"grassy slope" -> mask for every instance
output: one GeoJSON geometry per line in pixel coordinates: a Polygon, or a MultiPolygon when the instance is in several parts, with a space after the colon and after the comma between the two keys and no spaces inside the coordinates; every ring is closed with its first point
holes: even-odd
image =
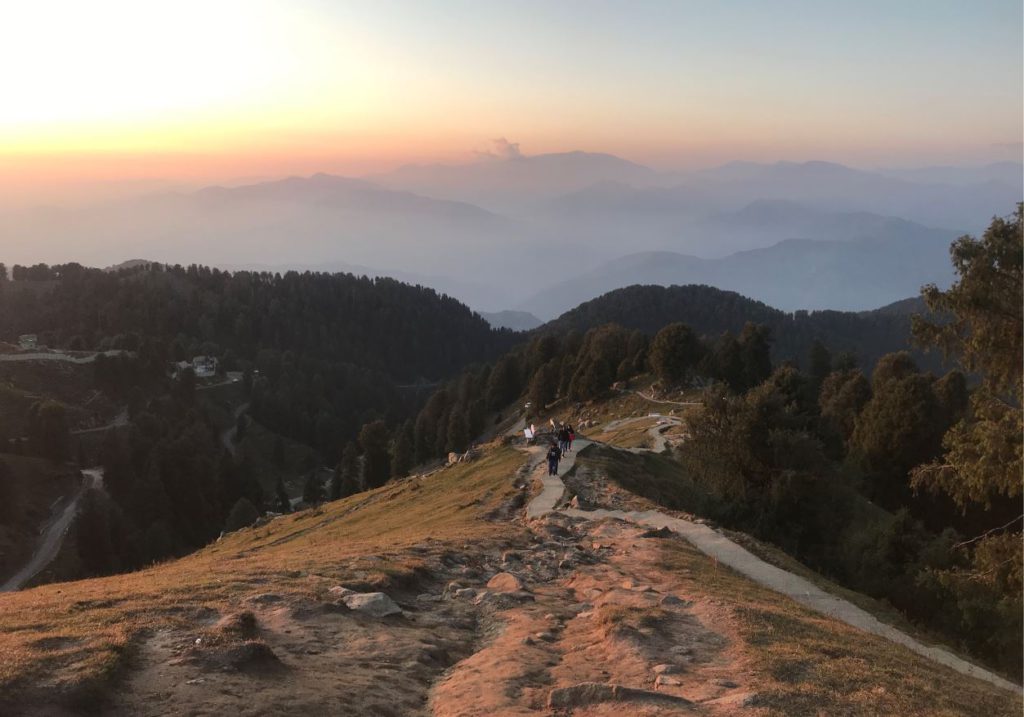
{"type": "Polygon", "coordinates": [[[753,671],[752,680],[757,692],[752,705],[766,709],[770,715],[781,717],[831,715],[1020,715],[1022,707],[1021,699],[984,682],[959,675],[882,638],[858,630],[814,612],[715,563],[682,540],[664,540],[662,548],[662,567],[683,579],[686,592],[724,605],[740,627],[737,637],[753,671]]]}
{"type": "Polygon", "coordinates": [[[166,625],[190,625],[208,609],[225,610],[262,586],[280,593],[310,594],[322,589],[323,580],[309,580],[313,574],[348,584],[393,585],[416,573],[419,563],[401,551],[423,541],[438,540],[459,544],[476,543],[514,529],[510,525],[481,519],[516,493],[511,478],[523,461],[522,454],[510,448],[496,448],[476,462],[459,465],[423,480],[410,479],[311,510],[279,518],[263,526],[240,530],[191,556],[126,575],[49,585],[18,593],[0,595],[0,680],[0,694],[15,695],[20,688],[87,694],[117,671],[139,635],[166,625]]]}
{"type": "MultiPolygon", "coordinates": [[[[580,466],[604,475],[621,489],[650,501],[652,509],[657,507],[690,515],[701,516],[706,514],[710,499],[670,455],[632,454],[606,447],[595,446],[580,455],[578,462],[580,466]]],[[[884,622],[904,631],[925,643],[944,644],[950,649],[959,652],[958,647],[942,636],[912,623],[900,612],[886,602],[843,587],[803,564],[777,547],[740,532],[722,530],[733,540],[766,562],[805,578],[823,589],[852,603],[884,622]]],[[[865,502],[864,509],[866,518],[881,509],[865,502]]]]}

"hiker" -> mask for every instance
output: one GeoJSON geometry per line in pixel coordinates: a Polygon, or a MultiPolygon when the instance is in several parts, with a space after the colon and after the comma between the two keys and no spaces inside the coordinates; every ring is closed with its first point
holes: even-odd
{"type": "Polygon", "coordinates": [[[576,435],[573,428],[570,424],[567,428],[568,432],[568,448],[571,452],[573,442],[574,442],[576,435]]]}
{"type": "Polygon", "coordinates": [[[569,437],[569,432],[567,427],[563,424],[557,435],[559,448],[562,454],[566,453],[568,451],[569,437]]]}
{"type": "Polygon", "coordinates": [[[552,442],[547,454],[548,466],[548,476],[557,476],[558,465],[562,455],[562,452],[556,443],[552,442]]]}

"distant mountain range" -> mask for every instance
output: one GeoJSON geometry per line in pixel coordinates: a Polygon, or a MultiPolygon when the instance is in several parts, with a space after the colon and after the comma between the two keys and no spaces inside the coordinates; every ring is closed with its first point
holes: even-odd
{"type": "Polygon", "coordinates": [[[410,191],[436,198],[467,201],[502,212],[523,210],[538,202],[585,188],[597,182],[611,181],[640,186],[656,185],[667,181],[666,177],[647,167],[607,154],[576,151],[529,156],[519,155],[501,158],[488,158],[472,163],[457,165],[406,165],[392,172],[369,177],[376,184],[393,189],[410,191]]]}
{"type": "Polygon", "coordinates": [[[957,234],[981,232],[994,214],[1007,215],[1023,195],[1020,164],[867,171],[826,162],[733,163],[702,171],[665,173],[607,154],[579,152],[524,156],[509,144],[504,155],[461,165],[409,166],[369,178],[316,175],[186,192],[172,192],[71,208],[50,207],[0,213],[0,236],[15,238],[1,247],[6,263],[43,261],[109,265],[137,255],[168,263],[199,263],[241,268],[341,270],[396,277],[435,288],[486,312],[517,308],[547,318],[580,301],[625,284],[697,282],[736,289],[786,308],[865,308],[915,293],[921,283],[946,281],[950,277],[945,245],[957,234]]]}
{"type": "Polygon", "coordinates": [[[507,328],[516,331],[529,331],[543,324],[541,320],[529,312],[507,310],[493,313],[483,312],[479,314],[494,328],[507,328]]]}
{"type": "Polygon", "coordinates": [[[933,283],[946,287],[954,277],[947,250],[956,233],[898,221],[888,222],[877,218],[864,224],[877,224],[877,235],[847,240],[789,239],[765,248],[738,252],[719,259],[707,259],[671,252],[641,252],[623,256],[540,292],[516,307],[547,318],[609,291],[634,284],[674,285],[704,284],[741,293],[784,310],[821,309],[857,311],[872,308],[918,293],[922,284],[933,283]]]}

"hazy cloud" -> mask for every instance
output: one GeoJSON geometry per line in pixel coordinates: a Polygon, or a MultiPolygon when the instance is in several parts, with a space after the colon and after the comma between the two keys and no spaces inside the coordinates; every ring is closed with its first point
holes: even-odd
{"type": "Polygon", "coordinates": [[[491,140],[491,149],[477,152],[476,154],[482,157],[497,159],[511,159],[523,157],[519,142],[510,142],[505,136],[491,140]]]}

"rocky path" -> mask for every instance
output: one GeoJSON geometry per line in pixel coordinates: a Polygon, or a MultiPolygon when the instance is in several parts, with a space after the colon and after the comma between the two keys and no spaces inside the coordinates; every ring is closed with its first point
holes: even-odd
{"type": "MultiPolygon", "coordinates": [[[[575,467],[575,452],[562,461],[558,476],[543,478],[543,489],[527,506],[527,517],[535,519],[557,511],[569,517],[590,520],[611,518],[653,528],[666,528],[682,536],[702,552],[743,575],[812,609],[857,628],[885,638],[906,647],[914,652],[966,675],[986,681],[999,687],[1019,693],[1021,687],[993,673],[964,660],[944,649],[924,644],[903,632],[880,621],[869,613],[847,601],[830,594],[803,578],[767,563],[706,525],[667,515],[659,511],[585,510],[559,507],[564,498],[565,487],[560,477],[575,467]]],[[[581,439],[578,443],[580,451],[590,443],[581,439]]],[[[651,430],[660,430],[660,425],[651,430]]]]}

